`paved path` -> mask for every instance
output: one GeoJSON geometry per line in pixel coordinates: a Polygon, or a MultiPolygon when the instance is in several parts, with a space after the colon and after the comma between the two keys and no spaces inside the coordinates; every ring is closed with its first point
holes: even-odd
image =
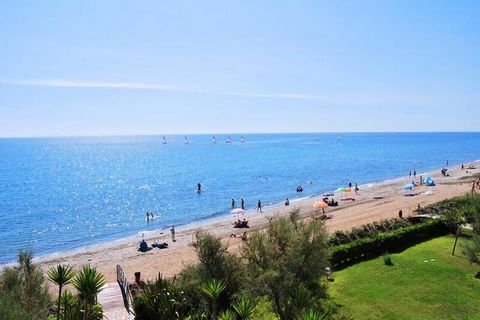
{"type": "Polygon", "coordinates": [[[116,283],[108,283],[104,286],[102,290],[98,296],[98,301],[102,306],[104,314],[104,319],[113,320],[131,320],[135,317],[130,313],[129,313],[125,307],[121,290],[119,285],[115,282],[116,283]]]}

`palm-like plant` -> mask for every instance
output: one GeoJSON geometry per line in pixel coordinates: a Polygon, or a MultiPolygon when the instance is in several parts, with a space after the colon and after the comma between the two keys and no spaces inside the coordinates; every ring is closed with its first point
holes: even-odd
{"type": "Polygon", "coordinates": [[[74,278],[75,274],[72,267],[68,265],[57,265],[56,267],[52,268],[48,271],[48,277],[50,281],[58,285],[59,289],[58,295],[57,312],[57,320],[59,319],[60,311],[61,300],[62,290],[63,286],[71,283],[72,279],[74,278]]]}
{"type": "Polygon", "coordinates": [[[221,312],[218,317],[218,320],[235,320],[237,319],[235,313],[229,309],[228,309],[221,312]]]}
{"type": "Polygon", "coordinates": [[[226,286],[223,282],[215,279],[213,279],[205,283],[201,286],[201,290],[209,302],[210,314],[211,319],[216,319],[218,299],[223,292],[225,290],[226,286]]]}
{"type": "Polygon", "coordinates": [[[84,305],[85,317],[89,316],[90,310],[92,305],[96,304],[97,300],[97,295],[102,289],[105,284],[104,276],[93,267],[86,264],[73,280],[73,285],[78,291],[78,295],[84,305]]]}
{"type": "Polygon", "coordinates": [[[60,298],[60,305],[63,306],[63,320],[66,320],[67,316],[67,315],[72,308],[77,304],[77,300],[73,294],[67,290],[65,290],[62,294],[60,298]]]}
{"type": "Polygon", "coordinates": [[[319,311],[312,309],[309,310],[303,313],[295,318],[297,320],[321,320],[325,319],[326,315],[324,314],[322,315],[319,311]]]}
{"type": "Polygon", "coordinates": [[[255,307],[255,303],[250,299],[246,297],[242,297],[234,302],[233,307],[233,308],[241,320],[250,320],[252,316],[255,307]]]}

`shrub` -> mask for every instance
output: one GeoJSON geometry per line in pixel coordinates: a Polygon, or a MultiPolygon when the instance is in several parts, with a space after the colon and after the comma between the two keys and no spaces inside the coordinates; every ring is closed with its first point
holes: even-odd
{"type": "Polygon", "coordinates": [[[323,222],[319,221],[309,223],[299,220],[298,210],[291,212],[291,216],[271,219],[266,230],[253,233],[243,247],[243,257],[247,261],[248,279],[252,292],[258,296],[268,297],[274,310],[280,320],[292,319],[297,315],[304,312],[306,308],[320,307],[322,300],[326,299],[326,288],[319,280],[328,261],[327,235],[323,222]]]}
{"type": "Polygon", "coordinates": [[[413,224],[412,222],[406,219],[398,219],[393,219],[378,221],[353,228],[350,232],[346,231],[337,231],[331,236],[329,240],[329,244],[333,246],[348,243],[360,239],[373,236],[374,235],[382,232],[394,230],[408,226],[413,224]]]}
{"type": "Polygon", "coordinates": [[[383,255],[383,257],[384,265],[391,266],[393,266],[393,263],[390,255],[387,250],[383,255]]]}
{"type": "Polygon", "coordinates": [[[448,234],[448,227],[439,219],[426,221],[421,223],[382,233],[378,233],[370,237],[359,239],[349,243],[331,247],[331,262],[333,266],[337,267],[360,260],[376,257],[386,251],[399,251],[418,243],[443,235],[448,234]]]}
{"type": "Polygon", "coordinates": [[[33,254],[29,251],[20,251],[18,259],[18,266],[11,268],[5,268],[0,275],[0,319],[5,320],[16,320],[45,319],[47,316],[47,311],[51,301],[46,288],[44,278],[42,273],[36,265],[32,263],[33,254]]]}

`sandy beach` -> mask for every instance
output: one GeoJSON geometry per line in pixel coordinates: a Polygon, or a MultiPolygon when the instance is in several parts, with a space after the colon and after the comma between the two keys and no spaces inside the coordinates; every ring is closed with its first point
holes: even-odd
{"type": "MultiPolygon", "coordinates": [[[[231,223],[237,219],[248,219],[250,227],[247,232],[264,227],[270,217],[285,215],[294,208],[299,208],[303,217],[308,218],[316,213],[312,206],[315,201],[321,200],[321,195],[291,202],[289,208],[281,204],[264,208],[263,213],[257,213],[252,210],[238,216],[228,215],[207,223],[186,225],[177,229],[175,242],[171,242],[169,230],[161,230],[144,234],[149,245],[156,241],[169,243],[168,249],[155,248],[143,254],[137,250],[141,236],[132,237],[104,244],[84,248],[68,252],[49,255],[35,259],[45,270],[59,263],[72,265],[78,269],[84,264],[91,264],[104,274],[108,283],[116,281],[116,265],[120,264],[128,277],[133,279],[134,272],[141,271],[143,280],[154,279],[159,272],[168,278],[178,274],[185,266],[196,262],[196,254],[191,244],[195,237],[195,233],[199,231],[210,233],[222,238],[230,252],[238,252],[241,244],[241,239],[229,237],[234,232],[240,233],[247,229],[234,229],[231,223]]],[[[372,183],[359,186],[358,195],[354,192],[344,193],[335,193],[334,197],[340,206],[327,208],[326,213],[334,216],[326,222],[327,231],[347,230],[353,227],[379,220],[397,217],[400,209],[405,216],[411,215],[418,205],[424,206],[445,199],[462,195],[470,191],[471,185],[463,178],[480,172],[480,161],[465,163],[465,168],[472,165],[478,169],[461,170],[460,166],[449,167],[447,178],[441,175],[440,169],[430,172],[417,172],[415,180],[418,184],[420,177],[431,176],[435,181],[437,186],[429,188],[421,186],[414,189],[416,196],[406,196],[401,187],[414,179],[407,176],[378,183],[372,183]],[[354,198],[356,201],[343,201],[344,198],[354,198]],[[432,192],[424,193],[431,188],[432,192]]]]}

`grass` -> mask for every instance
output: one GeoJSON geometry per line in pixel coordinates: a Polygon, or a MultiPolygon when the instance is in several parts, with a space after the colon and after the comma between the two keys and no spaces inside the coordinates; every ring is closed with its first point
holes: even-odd
{"type": "Polygon", "coordinates": [[[333,274],[335,281],[331,283],[329,291],[334,301],[341,306],[341,310],[357,319],[480,319],[480,280],[474,278],[474,274],[480,270],[479,266],[473,265],[461,254],[463,238],[459,239],[455,256],[450,255],[454,239],[450,236],[445,236],[422,243],[397,254],[390,254],[395,266],[385,266],[382,257],[357,264],[333,274]]]}

